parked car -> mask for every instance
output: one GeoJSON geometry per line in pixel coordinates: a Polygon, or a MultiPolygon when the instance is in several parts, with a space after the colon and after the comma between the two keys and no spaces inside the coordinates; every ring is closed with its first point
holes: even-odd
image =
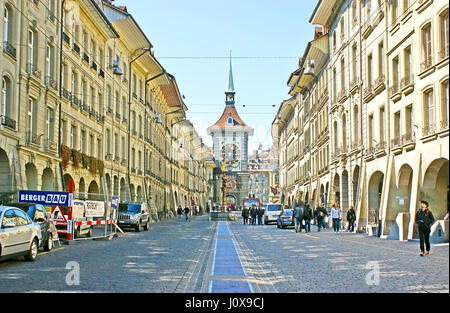
{"type": "Polygon", "coordinates": [[[282,206],[281,204],[277,204],[269,203],[267,204],[263,204],[264,214],[264,224],[266,224],[266,225],[272,222],[276,223],[279,215],[282,213],[282,206]]]}
{"type": "Polygon", "coordinates": [[[52,222],[50,218],[50,214],[46,210],[43,205],[30,203],[12,203],[6,205],[9,206],[19,208],[25,212],[31,219],[35,223],[39,224],[41,231],[42,238],[40,241],[40,247],[44,249],[44,251],[48,251],[52,250],[53,246],[53,240],[52,236],[51,227],[52,222]]]}
{"type": "Polygon", "coordinates": [[[117,221],[119,226],[125,228],[134,228],[138,232],[142,231],[142,229],[149,230],[150,226],[150,214],[146,203],[119,203],[119,212],[117,221]]]}
{"type": "Polygon", "coordinates": [[[38,249],[42,238],[40,225],[33,222],[29,216],[22,210],[18,208],[9,206],[0,206],[0,260],[21,256],[25,256],[25,259],[29,261],[34,261],[37,259],[38,249]]]}
{"type": "Polygon", "coordinates": [[[287,209],[282,212],[282,213],[277,219],[277,227],[283,229],[288,226],[292,226],[293,227],[295,226],[295,222],[293,216],[293,210],[291,209],[287,209]]]}

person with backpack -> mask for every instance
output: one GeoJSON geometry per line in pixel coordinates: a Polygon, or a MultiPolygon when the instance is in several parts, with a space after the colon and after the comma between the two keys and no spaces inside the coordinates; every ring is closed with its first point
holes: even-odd
{"type": "Polygon", "coordinates": [[[416,213],[415,219],[415,223],[418,224],[419,235],[420,241],[420,249],[421,251],[420,256],[429,255],[431,248],[429,238],[431,230],[431,227],[434,222],[434,217],[432,213],[428,207],[429,205],[427,201],[421,201],[420,208],[416,213]],[[426,247],[426,252],[424,251],[426,247]]]}
{"type": "Polygon", "coordinates": [[[347,231],[352,232],[354,232],[354,227],[356,219],[356,214],[354,210],[353,205],[350,205],[350,207],[348,211],[347,212],[347,220],[349,224],[347,230],[347,231]]]}
{"type": "Polygon", "coordinates": [[[304,211],[303,220],[305,224],[304,226],[305,230],[306,233],[310,232],[311,224],[311,220],[313,217],[312,211],[309,205],[310,204],[306,204],[304,211]]]}
{"type": "Polygon", "coordinates": [[[303,208],[301,205],[297,205],[294,210],[293,215],[295,222],[295,231],[296,233],[301,232],[302,226],[303,213],[303,208]]]}

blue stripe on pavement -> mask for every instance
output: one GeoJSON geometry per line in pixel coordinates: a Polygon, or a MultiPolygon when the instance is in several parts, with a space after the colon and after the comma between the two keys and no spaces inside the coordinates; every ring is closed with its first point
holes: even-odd
{"type": "Polygon", "coordinates": [[[231,236],[231,233],[226,223],[227,222],[219,222],[217,231],[217,235],[220,236],[231,236]]]}
{"type": "Polygon", "coordinates": [[[246,276],[245,272],[242,265],[238,254],[232,238],[217,238],[216,244],[215,259],[213,271],[213,276],[246,276]]]}
{"type": "Polygon", "coordinates": [[[252,293],[253,291],[250,284],[248,282],[234,281],[220,281],[212,280],[210,286],[210,293],[252,293]]]}

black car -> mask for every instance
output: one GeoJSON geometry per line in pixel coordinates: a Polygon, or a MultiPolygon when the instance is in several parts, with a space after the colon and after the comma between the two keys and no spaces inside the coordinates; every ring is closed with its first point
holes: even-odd
{"type": "Polygon", "coordinates": [[[40,247],[44,249],[44,251],[48,251],[52,250],[53,246],[53,241],[51,229],[51,223],[50,216],[42,205],[38,204],[26,203],[13,203],[11,204],[7,204],[7,206],[16,207],[21,209],[30,217],[32,221],[40,225],[42,238],[40,242],[40,247]]]}

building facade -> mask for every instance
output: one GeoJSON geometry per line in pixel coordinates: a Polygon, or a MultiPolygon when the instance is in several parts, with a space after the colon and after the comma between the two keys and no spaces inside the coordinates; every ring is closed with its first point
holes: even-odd
{"type": "MultiPolygon", "coordinates": [[[[290,142],[295,142],[295,125],[295,118],[300,119],[301,111],[309,107],[308,94],[314,90],[314,80],[319,86],[321,74],[327,77],[314,102],[320,108],[322,99],[330,99],[323,103],[328,133],[325,156],[319,155],[319,166],[307,165],[306,169],[311,171],[311,182],[319,167],[319,176],[324,174],[324,198],[320,189],[311,184],[312,196],[306,197],[311,202],[339,203],[345,212],[351,204],[357,211],[358,231],[374,233],[383,238],[410,239],[418,237],[413,218],[421,200],[427,200],[438,221],[431,232],[437,236],[443,228],[448,241],[448,223],[442,220],[449,210],[448,195],[448,111],[449,107],[448,74],[448,37],[448,3],[444,1],[369,1],[348,0],[344,1],[319,1],[309,22],[314,25],[320,25],[323,37],[328,37],[328,57],[323,68],[317,68],[318,60],[309,47],[317,40],[317,29],[315,39],[308,44],[305,65],[299,67],[290,77],[291,99],[283,103],[273,124],[273,136],[279,144],[280,166],[280,184],[285,196],[285,204],[296,200],[303,201],[302,197],[295,198],[295,189],[301,188],[301,175],[294,171],[289,172],[289,160],[287,156],[290,142]],[[302,78],[310,76],[312,71],[314,79],[302,78]]],[[[299,158],[307,163],[309,158],[300,149],[299,158]]],[[[299,121],[297,124],[305,134],[308,127],[299,121]]],[[[323,130],[319,125],[319,141],[323,130]]]]}
{"type": "Polygon", "coordinates": [[[205,163],[205,146],[189,122],[181,132],[179,126],[185,123],[186,108],[174,76],[168,73],[154,56],[152,45],[126,7],[115,6],[111,1],[77,0],[19,1],[5,0],[0,7],[3,13],[1,40],[3,47],[0,56],[1,71],[0,176],[0,192],[7,197],[22,189],[37,190],[68,190],[70,181],[74,181],[75,198],[108,199],[112,196],[119,196],[121,201],[141,201],[149,203],[155,219],[168,217],[179,204],[194,203],[205,207],[207,186],[205,163]],[[189,148],[183,155],[177,146],[185,139],[189,148]]]}

